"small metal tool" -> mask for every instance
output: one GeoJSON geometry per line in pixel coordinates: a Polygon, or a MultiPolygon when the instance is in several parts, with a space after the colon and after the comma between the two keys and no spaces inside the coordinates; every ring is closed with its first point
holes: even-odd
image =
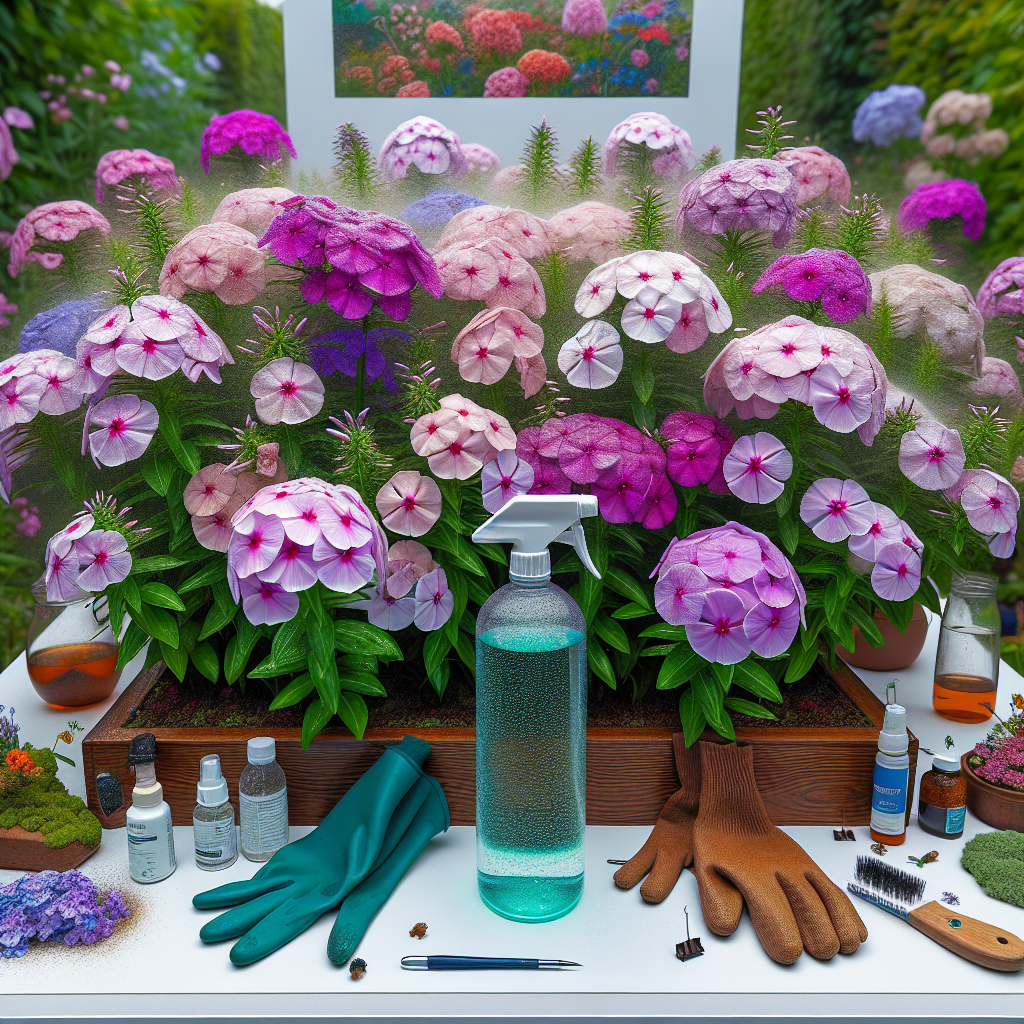
{"type": "Polygon", "coordinates": [[[688,907],[684,907],[684,913],[686,920],[687,937],[685,941],[681,942],[676,945],[676,957],[684,962],[697,957],[704,955],[704,951],[699,937],[690,938],[690,934],[688,916],[688,907]]]}

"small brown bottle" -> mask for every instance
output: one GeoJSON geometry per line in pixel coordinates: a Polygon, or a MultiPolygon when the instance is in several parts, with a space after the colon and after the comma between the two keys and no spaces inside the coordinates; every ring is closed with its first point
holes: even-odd
{"type": "Polygon", "coordinates": [[[932,768],[921,777],[918,817],[918,824],[926,832],[942,838],[955,839],[963,835],[965,821],[967,785],[961,774],[959,759],[936,755],[933,759],[932,768]]]}

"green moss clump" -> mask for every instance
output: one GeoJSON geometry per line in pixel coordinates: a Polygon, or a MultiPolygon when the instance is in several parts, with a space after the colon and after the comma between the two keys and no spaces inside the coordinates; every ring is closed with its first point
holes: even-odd
{"type": "Polygon", "coordinates": [[[983,890],[989,896],[1024,908],[1024,833],[1008,830],[1000,832],[981,833],[964,845],[961,865],[974,876],[983,890]]]}
{"type": "Polygon", "coordinates": [[[81,798],[70,795],[57,777],[57,761],[53,753],[45,748],[38,750],[26,743],[21,749],[31,757],[36,767],[43,769],[40,774],[32,775],[12,770],[5,764],[0,764],[0,828],[9,829],[18,826],[30,832],[38,832],[45,837],[45,845],[52,849],[61,849],[77,841],[88,847],[100,844],[102,831],[99,821],[88,809],[81,798]]]}

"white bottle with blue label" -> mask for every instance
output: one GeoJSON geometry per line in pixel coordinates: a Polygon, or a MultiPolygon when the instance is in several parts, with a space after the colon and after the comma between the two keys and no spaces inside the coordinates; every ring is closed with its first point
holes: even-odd
{"type": "Polygon", "coordinates": [[[906,723],[906,708],[897,704],[887,704],[885,710],[883,727],[880,733],[874,772],[870,824],[871,837],[877,842],[892,846],[904,844],[906,836],[906,814],[909,778],[909,742],[906,723]]]}

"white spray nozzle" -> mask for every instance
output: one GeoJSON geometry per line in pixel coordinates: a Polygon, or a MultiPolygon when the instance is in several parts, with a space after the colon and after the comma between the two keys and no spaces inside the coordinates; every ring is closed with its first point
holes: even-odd
{"type": "Polygon", "coordinates": [[[588,551],[580,518],[598,515],[598,501],[591,495],[521,495],[513,497],[472,534],[474,543],[511,543],[510,579],[522,583],[542,581],[550,578],[550,558],[547,548],[553,542],[567,543],[574,548],[583,565],[598,579],[600,574],[588,551]]]}

